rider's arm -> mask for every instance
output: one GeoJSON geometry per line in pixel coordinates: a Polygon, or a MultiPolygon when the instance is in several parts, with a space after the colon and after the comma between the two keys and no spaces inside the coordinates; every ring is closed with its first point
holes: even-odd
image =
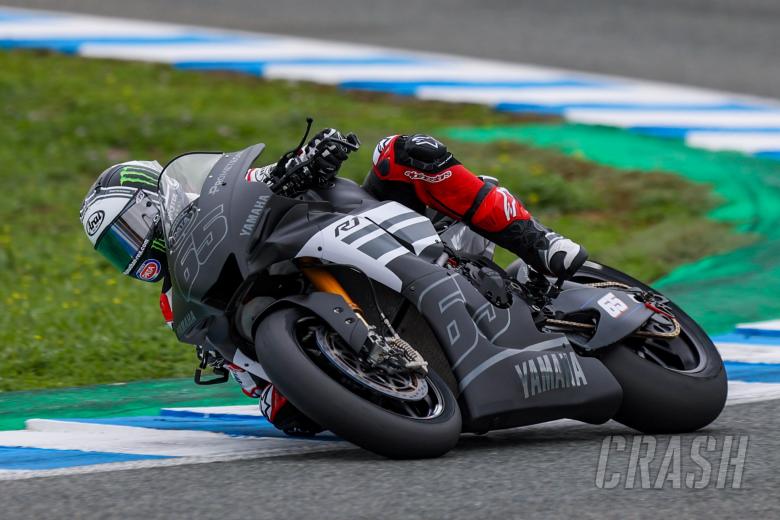
{"type": "Polygon", "coordinates": [[[446,146],[430,136],[417,134],[412,136],[393,136],[379,142],[373,158],[373,174],[381,181],[400,182],[411,186],[417,198],[427,206],[456,219],[461,220],[477,230],[490,233],[501,231],[515,221],[531,219],[531,215],[517,198],[505,189],[478,177],[459,162],[447,150],[446,146]]]}

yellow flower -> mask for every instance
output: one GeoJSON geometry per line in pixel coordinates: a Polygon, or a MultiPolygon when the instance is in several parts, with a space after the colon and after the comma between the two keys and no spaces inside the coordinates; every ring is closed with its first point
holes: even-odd
{"type": "Polygon", "coordinates": [[[122,303],[121,299],[117,297],[116,297],[112,299],[112,303],[118,305],[122,303]]]}
{"type": "Polygon", "coordinates": [[[106,280],[106,285],[112,286],[117,284],[117,282],[115,278],[110,278],[106,280]]]}

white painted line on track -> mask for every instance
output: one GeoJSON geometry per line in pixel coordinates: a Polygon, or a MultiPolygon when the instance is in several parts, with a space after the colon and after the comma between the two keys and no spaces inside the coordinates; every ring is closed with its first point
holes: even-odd
{"type": "Polygon", "coordinates": [[[318,42],[298,41],[291,38],[280,41],[274,40],[266,41],[230,43],[189,43],[154,45],[126,45],[87,43],[80,48],[80,54],[86,57],[92,57],[169,63],[188,62],[192,61],[203,62],[246,62],[270,60],[326,58],[353,58],[358,57],[367,58],[383,56],[385,53],[344,44],[318,42]]]}
{"type": "Polygon", "coordinates": [[[221,406],[215,407],[180,407],[166,408],[162,409],[162,413],[169,412],[184,412],[203,415],[205,417],[216,414],[221,415],[252,416],[263,417],[258,405],[252,405],[221,406]]]}
{"type": "Polygon", "coordinates": [[[780,331],[780,320],[767,320],[769,321],[764,321],[748,323],[741,323],[736,326],[737,330],[744,329],[752,329],[768,331],[780,331]]]}
{"type": "Polygon", "coordinates": [[[417,89],[417,97],[433,100],[489,104],[506,103],[524,103],[544,105],[557,105],[583,103],[629,103],[640,105],[666,103],[700,103],[704,104],[725,102],[724,95],[694,89],[638,85],[624,85],[626,86],[584,87],[579,86],[550,88],[496,88],[473,86],[423,86],[417,89]]]}
{"type": "Polygon", "coordinates": [[[752,382],[730,381],[728,384],[728,397],[726,405],[738,405],[780,399],[780,383],[758,383],[752,382]]]}
{"type": "Polygon", "coordinates": [[[780,150],[780,132],[774,133],[748,132],[739,133],[719,132],[700,132],[694,131],[687,134],[685,140],[686,144],[693,147],[719,151],[723,150],[738,151],[746,153],[753,153],[770,150],[780,150]]]}
{"type": "Polygon", "coordinates": [[[523,67],[509,66],[504,67],[461,62],[441,59],[424,61],[417,64],[412,63],[401,66],[389,66],[385,64],[348,64],[322,65],[270,64],[265,68],[263,76],[272,79],[283,79],[309,81],[331,84],[353,81],[425,82],[458,81],[493,82],[522,81],[555,81],[567,76],[562,72],[523,67]]]}
{"type": "Polygon", "coordinates": [[[572,121],[580,123],[622,127],[634,127],[643,126],[673,128],[712,127],[743,128],[780,128],[780,110],[766,111],[722,111],[718,110],[706,111],[688,111],[684,110],[676,111],[650,110],[645,111],[637,110],[628,111],[593,109],[571,109],[565,111],[565,116],[572,121]]]}
{"type": "Polygon", "coordinates": [[[780,347],[776,346],[767,346],[752,344],[730,343],[716,343],[716,347],[724,361],[729,361],[747,363],[780,364],[780,347]]]}
{"type": "Polygon", "coordinates": [[[178,457],[209,456],[229,455],[238,452],[272,452],[276,450],[298,447],[324,446],[334,448],[343,443],[338,441],[299,439],[295,438],[234,436],[207,431],[185,430],[170,430],[67,421],[32,419],[27,422],[27,430],[0,431],[0,445],[67,450],[81,450],[178,457]]]}
{"type": "Polygon", "coordinates": [[[66,16],[59,18],[46,18],[39,21],[34,19],[13,20],[0,22],[0,38],[24,40],[33,39],[91,38],[100,37],[133,37],[140,38],[155,36],[168,36],[187,33],[187,27],[178,25],[102,17],[84,16],[66,16]]]}

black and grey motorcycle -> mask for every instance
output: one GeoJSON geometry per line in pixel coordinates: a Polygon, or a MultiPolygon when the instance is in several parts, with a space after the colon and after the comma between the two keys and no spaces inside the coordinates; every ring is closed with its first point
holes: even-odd
{"type": "MultiPolygon", "coordinates": [[[[461,432],[481,433],[566,418],[597,424],[613,419],[642,432],[687,432],[706,426],[718,416],[725,403],[727,388],[723,364],[711,340],[693,320],[660,293],[623,273],[590,261],[571,280],[559,283],[535,272],[518,259],[505,271],[491,260],[493,246],[460,222],[420,215],[399,203],[376,201],[354,182],[340,179],[300,192],[311,180],[305,161],[270,183],[247,183],[244,175],[265,148],[261,143],[234,153],[188,153],[167,164],[159,182],[163,203],[163,223],[174,294],[175,332],[181,341],[200,346],[204,367],[210,359],[225,359],[260,378],[270,380],[300,410],[324,428],[365,449],[392,458],[436,457],[454,448],[461,432]]],[[[342,145],[356,149],[359,143],[350,136],[342,145]]]]}

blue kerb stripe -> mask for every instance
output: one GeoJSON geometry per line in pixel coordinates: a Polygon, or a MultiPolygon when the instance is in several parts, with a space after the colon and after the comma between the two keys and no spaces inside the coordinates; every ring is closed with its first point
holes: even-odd
{"type": "Polygon", "coordinates": [[[780,160],[780,150],[776,150],[778,151],[766,151],[758,152],[754,154],[757,157],[771,159],[780,160]]]}
{"type": "Polygon", "coordinates": [[[561,78],[556,80],[520,81],[439,80],[401,81],[381,81],[353,80],[345,81],[339,84],[341,88],[395,93],[401,95],[415,95],[418,89],[424,87],[439,87],[478,88],[482,89],[493,88],[513,88],[517,89],[532,88],[577,87],[598,87],[607,85],[595,81],[576,79],[561,78]]]}
{"type": "Polygon", "coordinates": [[[780,347],[780,337],[774,336],[762,336],[743,334],[736,330],[735,332],[713,336],[710,337],[714,343],[738,343],[761,346],[765,346],[780,347]]]}
{"type": "Polygon", "coordinates": [[[25,447],[14,447],[0,446],[0,469],[7,470],[42,470],[111,463],[173,458],[166,456],[126,454],[121,453],[99,452],[75,450],[62,450],[25,447]]]}
{"type": "Polygon", "coordinates": [[[641,126],[628,127],[629,130],[646,135],[657,137],[674,138],[684,138],[689,132],[707,132],[730,133],[769,133],[773,134],[780,133],[780,127],[752,127],[748,128],[734,127],[707,127],[709,126],[673,127],[641,126]]]}
{"type": "MultiPolygon", "coordinates": [[[[737,327],[735,334],[743,334],[747,336],[751,336],[774,337],[780,339],[780,330],[771,330],[765,329],[755,328],[749,326],[737,327]]],[[[780,152],[759,152],[757,155],[763,154],[780,153],[780,152]]]]}
{"type": "Polygon", "coordinates": [[[726,361],[724,363],[729,380],[736,381],[753,382],[780,383],[780,365],[774,364],[768,364],[746,363],[726,361]]]}
{"type": "Polygon", "coordinates": [[[160,412],[160,416],[191,418],[209,419],[232,420],[242,420],[267,421],[264,417],[256,415],[249,415],[215,413],[200,412],[185,410],[163,409],[160,412]]]}
{"type": "Polygon", "coordinates": [[[283,66],[309,66],[313,67],[324,66],[359,65],[382,65],[393,66],[415,64],[420,61],[413,58],[394,56],[373,56],[371,57],[323,57],[309,58],[305,57],[239,61],[192,61],[178,62],[173,64],[176,68],[188,70],[230,70],[261,75],[265,67],[274,65],[283,66]]]}
{"type": "Polygon", "coordinates": [[[566,110],[581,109],[589,109],[631,111],[653,110],[674,111],[739,111],[754,112],[767,110],[763,106],[738,103],[699,104],[683,103],[676,104],[672,103],[645,104],[627,103],[590,103],[546,104],[520,103],[507,102],[496,104],[495,108],[500,111],[517,112],[521,113],[525,112],[542,113],[558,115],[565,114],[566,110]]]}
{"type": "MultiPolygon", "coordinates": [[[[193,417],[159,416],[143,416],[137,417],[100,418],[90,419],[63,419],[72,422],[114,425],[158,429],[163,430],[185,430],[206,431],[234,436],[289,438],[286,434],[277,429],[262,417],[253,417],[249,419],[228,419],[193,417]]],[[[319,440],[338,440],[331,434],[320,434],[312,439],[319,440]]]]}

